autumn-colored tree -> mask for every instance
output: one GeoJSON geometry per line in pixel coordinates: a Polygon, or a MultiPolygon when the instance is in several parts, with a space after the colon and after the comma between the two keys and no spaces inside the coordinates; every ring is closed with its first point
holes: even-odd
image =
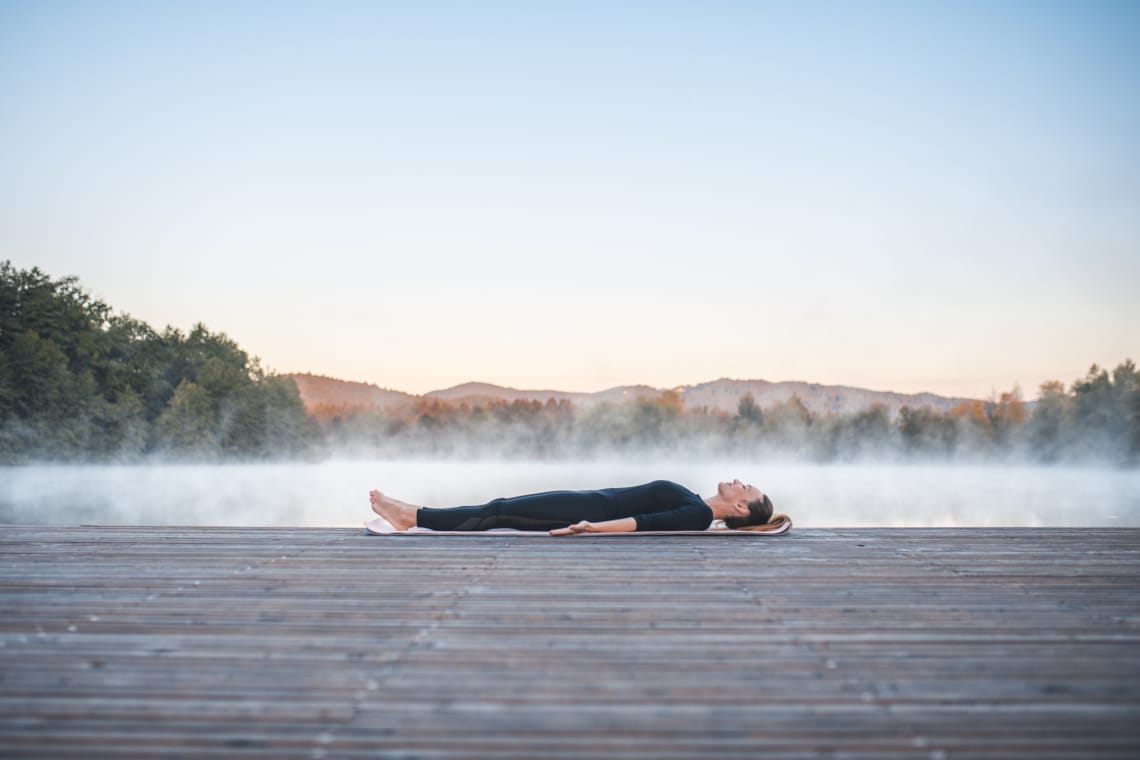
{"type": "Polygon", "coordinates": [[[959,403],[952,408],[948,413],[949,416],[955,419],[967,421],[982,426],[988,426],[990,421],[986,413],[985,406],[983,402],[979,400],[972,400],[959,403]]]}
{"type": "Polygon", "coordinates": [[[990,416],[993,424],[1012,427],[1024,424],[1027,418],[1026,408],[1020,387],[1015,386],[1011,391],[1001,393],[993,405],[993,409],[990,416]]]}
{"type": "Polygon", "coordinates": [[[988,405],[991,429],[994,442],[1001,448],[1007,451],[1011,450],[1020,439],[1027,416],[1026,408],[1020,387],[1016,386],[1011,390],[996,396],[992,395],[988,405]]]}

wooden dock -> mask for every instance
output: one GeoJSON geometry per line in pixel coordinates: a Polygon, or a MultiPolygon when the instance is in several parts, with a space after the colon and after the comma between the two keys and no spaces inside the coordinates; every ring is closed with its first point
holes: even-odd
{"type": "Polygon", "coordinates": [[[0,757],[539,758],[841,757],[846,758],[1134,758],[1140,756],[1140,530],[918,529],[798,530],[783,538],[721,537],[571,538],[367,536],[362,529],[299,529],[0,526],[0,757]]]}

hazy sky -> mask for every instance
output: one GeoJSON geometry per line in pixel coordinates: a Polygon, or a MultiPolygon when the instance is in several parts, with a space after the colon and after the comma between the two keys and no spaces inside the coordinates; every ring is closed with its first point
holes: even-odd
{"type": "Polygon", "coordinates": [[[631,382],[668,386],[728,377],[807,381],[981,396],[1020,383],[1030,398],[1044,379],[1074,380],[1092,364],[1140,357],[1140,2],[749,3],[745,2],[71,3],[0,1],[0,260],[79,277],[93,294],[151,324],[224,331],[273,370],[315,372],[418,392],[476,379],[518,387],[593,390],[631,382]]]}

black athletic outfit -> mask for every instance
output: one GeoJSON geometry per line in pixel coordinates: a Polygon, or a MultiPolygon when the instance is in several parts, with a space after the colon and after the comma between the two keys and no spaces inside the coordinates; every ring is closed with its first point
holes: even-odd
{"type": "Polygon", "coordinates": [[[419,508],[416,515],[417,526],[442,531],[479,531],[497,528],[543,531],[564,527],[582,520],[597,522],[633,517],[639,531],[707,530],[713,519],[712,509],[697,494],[673,482],[660,480],[638,486],[585,491],[553,491],[493,500],[483,505],[448,508],[419,508]]]}

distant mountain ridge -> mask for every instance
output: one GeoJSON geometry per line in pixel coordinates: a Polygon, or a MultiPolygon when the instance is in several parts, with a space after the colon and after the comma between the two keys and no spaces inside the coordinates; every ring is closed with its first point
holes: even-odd
{"type": "Polygon", "coordinates": [[[735,412],[741,398],[750,392],[761,409],[787,401],[797,395],[808,410],[816,414],[848,414],[858,412],[877,404],[887,407],[893,417],[904,405],[913,408],[928,407],[942,415],[958,405],[976,400],[962,397],[946,397],[930,393],[906,394],[889,391],[878,391],[847,386],[827,385],[798,381],[771,382],[762,380],[735,380],[725,378],[714,381],[684,387],[683,397],[687,408],[706,408],[735,412]]]}
{"type": "Polygon", "coordinates": [[[907,394],[797,381],[736,380],[725,378],[699,384],[657,388],[644,385],[619,386],[595,392],[578,392],[551,390],[526,390],[479,382],[467,382],[449,388],[427,392],[421,396],[368,384],[303,373],[289,374],[297,383],[306,411],[319,416],[374,411],[393,411],[413,405],[422,398],[457,403],[477,404],[495,401],[529,401],[566,400],[581,407],[639,399],[658,399],[669,393],[675,393],[689,410],[704,408],[735,413],[741,398],[750,393],[761,408],[768,408],[797,396],[808,410],[816,414],[851,414],[881,403],[894,417],[904,405],[913,408],[928,407],[942,415],[959,404],[977,400],[960,397],[946,397],[930,393],[907,394]]]}
{"type": "Polygon", "coordinates": [[[304,373],[286,374],[296,382],[301,399],[307,413],[311,415],[324,416],[388,410],[413,405],[417,396],[400,391],[381,388],[375,385],[304,373]]]}

